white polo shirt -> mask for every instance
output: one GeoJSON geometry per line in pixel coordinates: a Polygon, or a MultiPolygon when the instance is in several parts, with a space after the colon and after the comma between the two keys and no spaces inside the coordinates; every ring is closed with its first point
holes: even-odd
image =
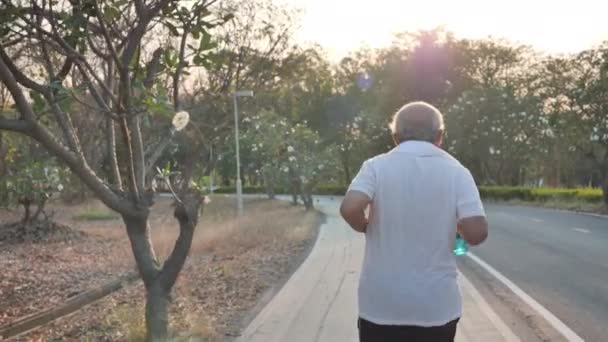
{"type": "Polygon", "coordinates": [[[409,140],[389,152],[366,161],[350,186],[348,191],[359,191],[364,193],[372,200],[366,238],[365,254],[359,286],[359,317],[377,324],[392,325],[440,326],[460,317],[462,312],[461,296],[457,282],[457,268],[453,251],[457,223],[461,218],[485,215],[476,185],[470,172],[448,153],[430,143],[409,140]]]}

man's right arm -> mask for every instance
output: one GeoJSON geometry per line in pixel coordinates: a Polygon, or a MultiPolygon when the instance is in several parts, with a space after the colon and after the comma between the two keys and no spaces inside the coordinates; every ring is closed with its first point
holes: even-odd
{"type": "Polygon", "coordinates": [[[472,217],[467,217],[462,219],[458,222],[458,226],[457,231],[468,244],[473,245],[478,245],[485,241],[488,235],[488,224],[487,220],[485,216],[476,216],[472,217]]]}
{"type": "Polygon", "coordinates": [[[468,244],[473,245],[478,245],[485,241],[488,235],[488,224],[482,202],[480,198],[478,189],[470,172],[465,169],[459,176],[456,186],[457,196],[457,212],[458,222],[457,231],[468,244]]]}

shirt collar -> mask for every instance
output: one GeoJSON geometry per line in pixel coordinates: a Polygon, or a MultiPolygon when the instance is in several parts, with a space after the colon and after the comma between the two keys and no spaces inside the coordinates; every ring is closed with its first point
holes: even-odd
{"type": "Polygon", "coordinates": [[[445,152],[441,149],[435,145],[429,142],[421,141],[417,141],[411,140],[400,143],[395,149],[396,152],[402,152],[414,154],[418,156],[434,156],[443,155],[445,152]]]}

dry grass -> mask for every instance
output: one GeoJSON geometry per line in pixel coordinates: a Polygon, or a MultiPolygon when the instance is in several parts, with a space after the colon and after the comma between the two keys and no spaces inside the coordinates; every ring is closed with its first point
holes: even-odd
{"type": "MultiPolygon", "coordinates": [[[[191,252],[174,290],[171,308],[171,328],[177,341],[219,341],[239,333],[244,315],[254,307],[265,291],[279,282],[291,271],[313,241],[319,222],[319,214],[278,201],[252,200],[245,202],[245,215],[241,218],[235,218],[234,199],[217,196],[205,208],[195,234],[191,252]]],[[[143,285],[139,284],[118,292],[103,300],[82,309],[70,318],[50,324],[46,327],[24,336],[24,340],[31,340],[42,336],[44,340],[88,340],[134,341],[141,340],[145,331],[143,321],[144,292],[143,285]]],[[[172,214],[173,210],[170,200],[160,200],[153,209],[151,219],[152,237],[158,256],[162,260],[169,254],[178,235],[178,227],[172,214]]],[[[62,218],[84,230],[91,238],[113,242],[114,249],[128,255],[130,251],[121,221],[73,221],[74,211],[83,210],[99,210],[97,203],[88,203],[87,208],[75,207],[70,216],[63,214],[62,218]]],[[[107,257],[99,255],[100,261],[107,257]]],[[[132,265],[131,257],[127,263],[132,265]]]]}

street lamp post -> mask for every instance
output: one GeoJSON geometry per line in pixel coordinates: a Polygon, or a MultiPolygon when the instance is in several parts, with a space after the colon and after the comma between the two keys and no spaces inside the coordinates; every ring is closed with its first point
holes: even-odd
{"type": "Polygon", "coordinates": [[[236,165],[237,177],[236,181],[237,203],[237,207],[238,215],[242,217],[243,211],[242,185],[240,170],[240,162],[239,139],[238,109],[238,104],[237,97],[253,97],[253,91],[249,90],[240,90],[233,93],[234,110],[235,132],[236,158],[236,165]]]}

